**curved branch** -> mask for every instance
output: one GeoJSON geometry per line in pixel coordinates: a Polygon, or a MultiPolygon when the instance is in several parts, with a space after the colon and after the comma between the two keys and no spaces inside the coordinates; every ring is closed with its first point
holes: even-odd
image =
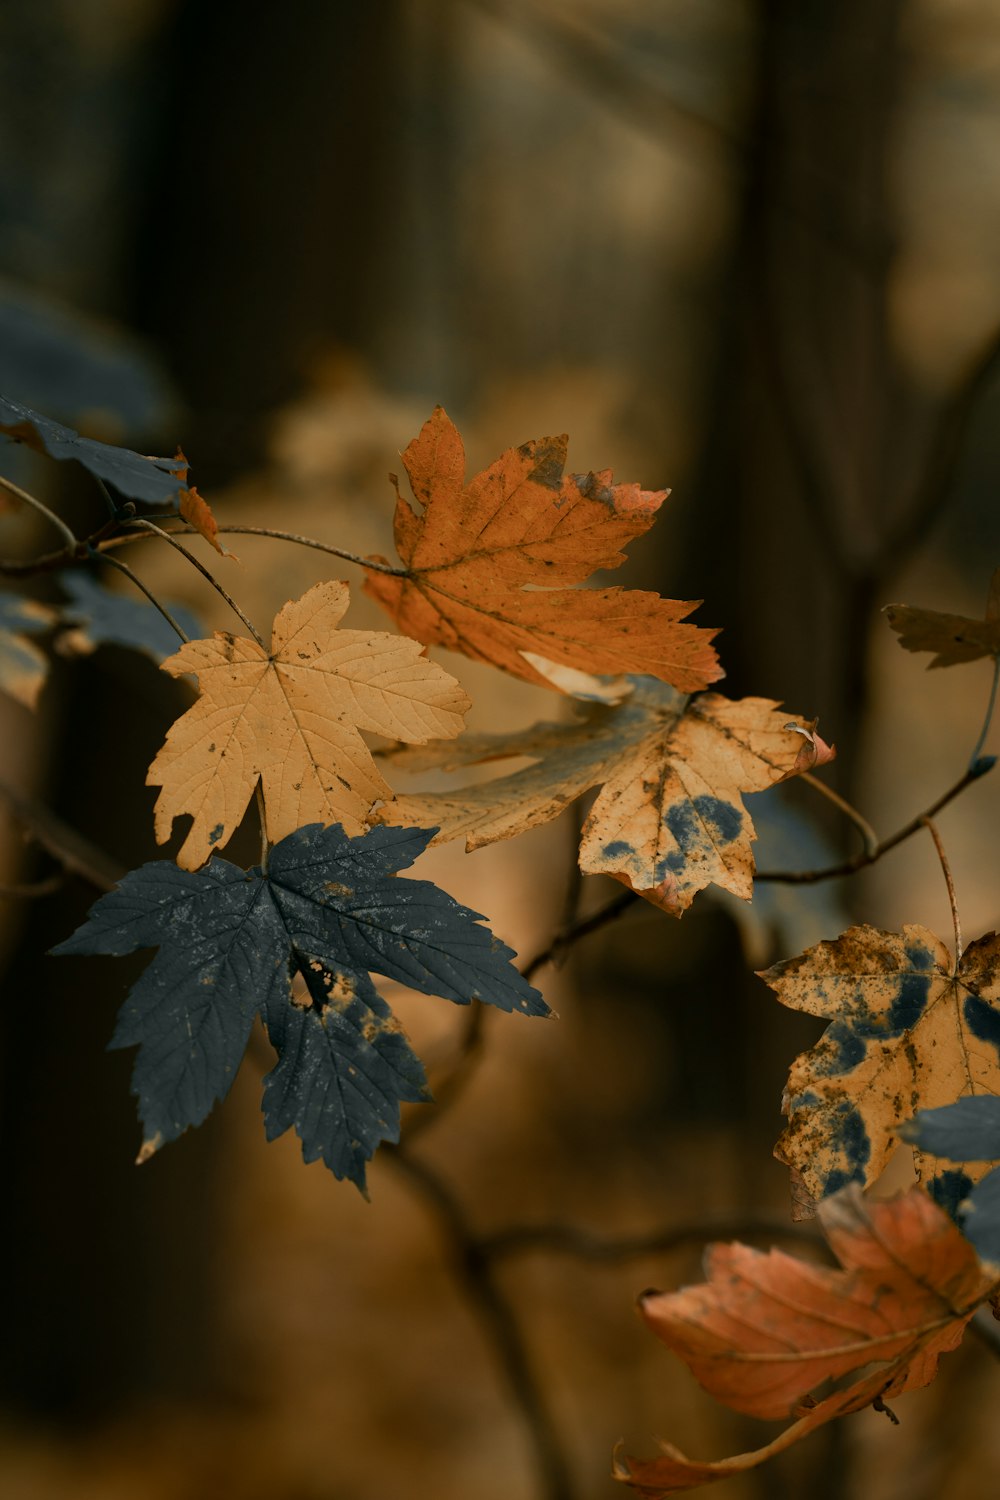
{"type": "Polygon", "coordinates": [[[816,870],[798,871],[757,871],[754,880],[780,883],[812,883],[850,875],[875,863],[887,853],[924,828],[927,820],[932,818],[971,784],[989,772],[996,763],[996,757],[983,757],[970,766],[960,779],[930,806],[890,837],[878,843],[874,849],[862,853],[838,865],[816,870]]]}

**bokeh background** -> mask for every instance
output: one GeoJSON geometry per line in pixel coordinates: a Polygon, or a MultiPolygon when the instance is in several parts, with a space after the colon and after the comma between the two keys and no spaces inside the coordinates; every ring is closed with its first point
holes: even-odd
{"type": "MultiPolygon", "coordinates": [[[[1000,149],[1000,11],[983,0],[331,0],[258,9],[218,0],[5,0],[0,19],[0,389],[103,439],[161,453],[181,442],[220,521],[297,529],[355,551],[388,551],[397,456],[438,401],[461,426],[472,468],[527,438],[568,430],[571,467],[674,488],[662,519],[615,580],[705,601],[699,622],[719,626],[727,692],[769,695],[819,720],[840,751],[828,778],[888,834],[960,776],[986,708],[988,663],[932,674],[899,650],[878,611],[893,599],[977,614],[1000,551],[1000,149]]],[[[129,1056],[105,1051],[130,965],[40,956],[79,922],[96,892],[79,878],[45,901],[3,900],[0,1123],[5,1181],[0,1492],[13,1500],[387,1500],[609,1500],[612,1444],[651,1454],[657,1433],[706,1458],[761,1444],[772,1430],[716,1408],[633,1315],[638,1291],[697,1279],[701,1244],[715,1232],[794,1246],[786,1171],[771,1159],[786,1068],[820,1028],[781,1009],[749,971],[857,920],[951,929],[944,884],[927,837],[847,884],[763,888],[750,909],[703,894],[681,922],[635,907],[538,976],[558,1022],[489,1016],[462,1093],[438,1119],[404,1121],[411,1156],[458,1204],[467,1236],[549,1225],[548,1242],[510,1232],[486,1279],[457,1255],[454,1225],[425,1176],[376,1159],[369,1201],[301,1158],[295,1139],[265,1145],[257,1108],[268,1045],[259,1037],[224,1108],[137,1173],[129,1056]],[[664,1248],[626,1255],[622,1241],[660,1236],[664,1248]]],[[[143,659],[106,647],[84,662],[55,662],[38,713],[2,704],[0,777],[126,868],[155,856],[145,768],[186,697],[143,659]]],[[[900,1404],[900,1428],[867,1411],[727,1487],[732,1500],[976,1500],[997,1493],[1000,1365],[988,1339],[970,1335],[931,1389],[900,1404]]],[[[525,960],[618,888],[572,876],[578,813],[513,843],[474,854],[431,850],[420,870],[480,911],[525,960]]],[[[940,817],[968,934],[997,923],[1000,788],[986,777],[940,817]]],[[[761,867],[805,868],[854,850],[856,836],[805,786],[758,801],[761,867]]],[[[246,537],[217,572],[259,625],[312,582],[352,571],[315,553],[246,537]]],[[[507,728],[565,711],[555,696],[447,657],[475,699],[474,727],[507,728]]],[[[435,1079],[449,1077],[467,1020],[449,1005],[395,991],[391,997],[435,1079]]],[[[193,570],[152,542],[129,553],[149,584],[222,629],[233,622],[193,570]]],[[[84,479],[5,451],[5,471],[87,526],[99,501],[84,479]]],[[[52,868],[3,812],[4,880],[24,883],[52,868]]],[[[50,540],[25,513],[0,516],[4,555],[27,556],[50,540]]],[[[351,624],[384,623],[354,574],[351,624]]]]}

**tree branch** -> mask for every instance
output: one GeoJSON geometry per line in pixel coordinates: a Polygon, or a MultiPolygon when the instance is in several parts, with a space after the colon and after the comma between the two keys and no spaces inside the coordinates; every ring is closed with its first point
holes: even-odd
{"type": "Polygon", "coordinates": [[[0,780],[0,796],[8,803],[18,821],[29,831],[35,840],[69,872],[80,875],[102,891],[110,891],[121,881],[126,872],[112,857],[57,817],[52,811],[0,780]]]}
{"type": "Polygon", "coordinates": [[[996,763],[995,757],[984,757],[975,762],[952,787],[923,812],[919,814],[893,835],[879,843],[873,850],[864,852],[838,865],[816,870],[798,871],[757,871],[753,879],[778,883],[813,883],[852,874],[875,863],[887,853],[923,829],[927,820],[932,818],[971,784],[989,772],[996,763]]]}

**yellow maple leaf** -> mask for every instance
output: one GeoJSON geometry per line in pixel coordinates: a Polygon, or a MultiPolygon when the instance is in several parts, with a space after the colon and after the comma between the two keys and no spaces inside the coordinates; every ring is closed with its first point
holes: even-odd
{"type": "Polygon", "coordinates": [[[217,632],[211,640],[191,640],[162,664],[170,675],[197,674],[201,697],[171,728],[148,773],[147,784],[161,786],[155,809],[156,841],[169,839],[175,817],[190,813],[194,822],[177,858],[182,868],[196,869],[235,832],[260,779],[263,787],[267,838],[272,844],[308,822],[340,823],[351,836],[365,831],[365,818],[377,800],[391,800],[394,793],[375,766],[360,729],[416,744],[459,734],[470,701],[455,679],[425,656],[419,643],[387,633],[336,629],[350,601],[346,582],[323,582],[284,606],[275,618],[270,654],[250,639],[217,632]]]}

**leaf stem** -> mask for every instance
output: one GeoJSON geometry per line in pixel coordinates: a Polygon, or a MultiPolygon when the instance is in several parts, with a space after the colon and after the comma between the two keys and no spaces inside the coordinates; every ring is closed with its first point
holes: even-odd
{"type": "Polygon", "coordinates": [[[407,569],[399,568],[362,556],[303,535],[262,527],[234,525],[219,528],[219,534],[257,535],[274,539],[284,540],[328,553],[372,571],[398,577],[408,577],[407,569]]]}
{"type": "MultiPolygon", "coordinates": [[[[129,524],[152,534],[158,535],[165,540],[191,563],[220,595],[241,620],[262,650],[267,653],[268,648],[265,642],[242,609],[224,587],[190,550],[177,541],[173,534],[143,518],[137,518],[129,524]]],[[[101,555],[105,555],[104,548],[101,555]]]]}
{"type": "Polygon", "coordinates": [[[920,820],[930,833],[934,842],[947,886],[952,915],[955,945],[955,972],[956,974],[962,955],[963,947],[960,921],[954,884],[952,874],[942,841],[936,826],[928,815],[920,820]]]}
{"type": "Polygon", "coordinates": [[[997,699],[998,687],[1000,683],[1000,653],[994,657],[992,682],[985,717],[980,734],[970,758],[970,768],[977,763],[986,740],[990,727],[997,699]]]}
{"type": "Polygon", "coordinates": [[[866,855],[872,856],[878,847],[879,842],[875,831],[861,813],[836,792],[833,788],[810,772],[804,772],[799,775],[798,779],[807,783],[818,791],[851,821],[862,837],[866,855]]]}
{"type": "Polygon", "coordinates": [[[146,597],[177,634],[183,643],[187,643],[190,638],[172,615],[134,571],[129,566],[118,559],[95,548],[92,555],[123,573],[146,597]]]}
{"type": "MultiPolygon", "coordinates": [[[[372,571],[396,577],[409,577],[407,570],[363,556],[304,535],[275,529],[254,526],[231,525],[218,527],[218,535],[253,535],[287,541],[332,555],[372,571]]],[[[173,537],[186,534],[196,534],[196,528],[187,525],[173,527],[169,532],[161,533],[173,537]]],[[[136,532],[114,538],[107,544],[114,547],[140,538],[136,532]]]]}
{"type": "Polygon", "coordinates": [[[46,505],[5,477],[0,474],[0,486],[45,517],[62,535],[68,547],[75,550],[77,543],[76,536],[64,521],[46,505]]]}
{"type": "Polygon", "coordinates": [[[815,883],[821,881],[850,875],[876,862],[923,827],[927,819],[932,818],[969,786],[991,770],[996,762],[994,756],[977,759],[966,771],[961,778],[928,808],[887,839],[881,841],[871,853],[864,852],[835,866],[820,869],[801,871],[757,871],[754,880],[796,884],[815,883]]]}
{"type": "Polygon", "coordinates": [[[266,812],[262,782],[258,780],[255,792],[256,804],[259,821],[259,826],[261,845],[260,867],[263,875],[267,875],[269,856],[271,846],[267,838],[266,821],[266,812]]]}

